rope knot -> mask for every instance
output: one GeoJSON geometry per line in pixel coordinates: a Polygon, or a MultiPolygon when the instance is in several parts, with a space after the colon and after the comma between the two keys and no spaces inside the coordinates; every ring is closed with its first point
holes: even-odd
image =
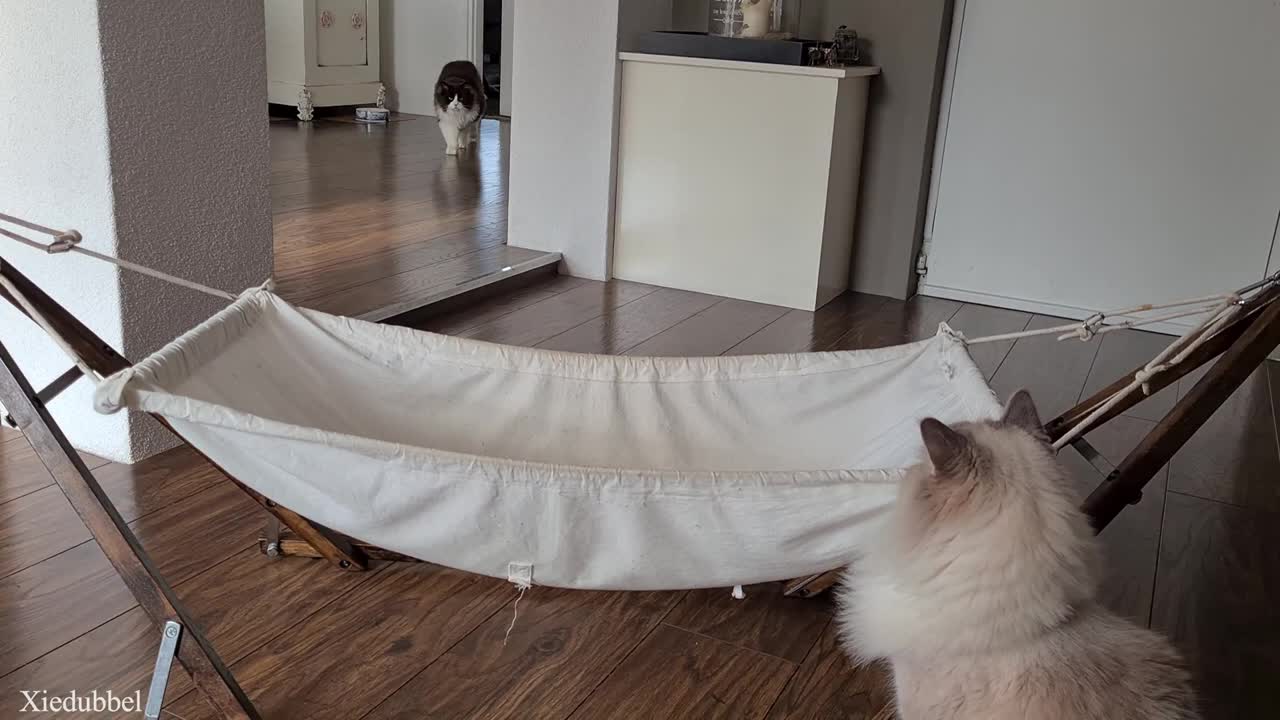
{"type": "Polygon", "coordinates": [[[1105,314],[1100,312],[1092,315],[1085,319],[1077,328],[1074,334],[1078,338],[1084,342],[1091,341],[1097,334],[1106,318],[1105,314]]]}
{"type": "Polygon", "coordinates": [[[70,230],[61,232],[55,236],[55,240],[46,246],[46,252],[50,254],[55,254],[68,252],[81,242],[82,237],[78,231],[74,230],[70,230]]]}
{"type": "Polygon", "coordinates": [[[102,380],[95,389],[93,402],[95,410],[101,414],[114,414],[125,407],[125,395],[128,385],[136,375],[136,370],[132,367],[128,367],[102,380]]]}
{"type": "Polygon", "coordinates": [[[1149,383],[1150,379],[1170,368],[1170,363],[1158,363],[1160,364],[1149,365],[1135,372],[1134,376],[1134,380],[1140,383],[1144,394],[1150,396],[1150,388],[1149,383]]]}

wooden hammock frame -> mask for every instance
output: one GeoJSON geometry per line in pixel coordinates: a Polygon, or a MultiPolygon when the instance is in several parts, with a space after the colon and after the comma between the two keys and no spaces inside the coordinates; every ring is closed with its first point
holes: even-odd
{"type": "MultiPolygon", "coordinates": [[[[0,294],[26,315],[38,314],[41,326],[77,358],[77,364],[40,391],[35,390],[2,343],[0,349],[0,401],[9,412],[145,612],[160,629],[176,621],[183,629],[175,656],[222,719],[257,720],[260,716],[206,636],[188,612],[47,410],[47,404],[87,370],[104,377],[130,366],[128,361],[1,257],[0,275],[15,292],[0,287],[0,294]]],[[[1126,458],[1091,492],[1083,508],[1099,532],[1128,504],[1138,503],[1146,484],[1280,343],[1280,284],[1271,283],[1242,304],[1242,312],[1181,362],[1149,378],[1149,393],[1160,391],[1213,359],[1220,358],[1126,458]]],[[[343,536],[273,502],[224,473],[273,517],[259,544],[266,554],[322,557],[344,571],[363,571],[373,560],[414,561],[418,560],[343,536]]],[[[1140,367],[1045,425],[1049,438],[1056,439],[1133,380],[1140,367]]],[[[839,577],[838,569],[790,581],[783,590],[789,596],[810,597],[830,587],[839,577]]],[[[1146,396],[1133,394],[1090,423],[1086,433],[1123,413],[1146,396]]],[[[1073,445],[1096,467],[1104,463],[1082,435],[1073,445]]]]}

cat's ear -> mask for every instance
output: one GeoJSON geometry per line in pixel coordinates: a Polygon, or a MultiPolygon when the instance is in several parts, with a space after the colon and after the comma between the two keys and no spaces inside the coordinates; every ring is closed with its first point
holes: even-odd
{"type": "Polygon", "coordinates": [[[972,456],[970,442],[966,437],[935,418],[925,418],[920,425],[920,430],[929,459],[938,474],[949,475],[961,470],[970,463],[972,456]]]}
{"type": "Polygon", "coordinates": [[[1030,393],[1024,389],[1016,392],[1009,400],[1005,408],[1002,424],[1022,429],[1039,438],[1046,438],[1043,425],[1030,393]]]}

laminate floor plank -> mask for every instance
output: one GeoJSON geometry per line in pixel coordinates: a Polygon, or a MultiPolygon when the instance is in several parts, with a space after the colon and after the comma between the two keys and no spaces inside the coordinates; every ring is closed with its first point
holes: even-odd
{"type": "Polygon", "coordinates": [[[849,293],[836,298],[815,312],[790,310],[775,321],[731,348],[725,353],[733,355],[806,352],[827,350],[854,328],[874,316],[881,307],[890,302],[888,298],[872,295],[849,293]]]}
{"type": "Polygon", "coordinates": [[[875,311],[859,317],[845,334],[824,349],[837,350],[856,350],[877,348],[910,343],[930,338],[937,334],[940,324],[952,320],[963,304],[948,300],[916,296],[906,301],[887,299],[875,311]]]}
{"type": "Polygon", "coordinates": [[[627,350],[627,355],[644,356],[707,357],[721,354],[778,319],[787,312],[787,308],[732,299],[725,299],[675,324],[627,350]]]}
{"type": "Polygon", "coordinates": [[[622,281],[612,281],[608,283],[593,283],[573,289],[466,330],[461,336],[512,345],[532,346],[591,320],[613,312],[629,303],[656,291],[656,287],[622,281]]]}
{"type": "Polygon", "coordinates": [[[767,720],[816,720],[820,718],[840,718],[844,720],[894,720],[892,678],[886,664],[855,665],[844,653],[839,643],[837,629],[834,621],[825,627],[815,647],[804,660],[770,711],[767,720]]]}
{"type": "MultiPolygon", "coordinates": [[[[247,656],[231,668],[263,716],[275,720],[352,720],[383,701],[492,615],[515,600],[509,583],[424,564],[396,564],[247,656]]],[[[168,709],[186,720],[212,719],[211,708],[197,693],[187,693],[168,709]]]]}
{"type": "MultiPolygon", "coordinates": [[[[377,574],[335,572],[327,563],[301,558],[268,559],[252,547],[198,575],[174,586],[180,597],[225,662],[234,663],[377,574]]],[[[0,679],[0,712],[9,698],[18,698],[20,689],[38,688],[112,691],[121,696],[147,691],[159,646],[160,632],[138,606],[0,679]]],[[[172,702],[193,688],[185,672],[172,673],[166,697],[172,702]]],[[[23,717],[57,717],[57,714],[30,714],[23,717]]]]}
{"type": "MultiPolygon", "coordinates": [[[[1280,450],[1277,446],[1276,418],[1273,407],[1273,396],[1267,368],[1263,367],[1253,372],[1176,454],[1170,464],[1170,489],[1187,494],[1261,510],[1280,511],[1280,450]]],[[[1179,384],[1179,393],[1185,394],[1194,383],[1184,378],[1179,384]]]]}
{"type": "Polygon", "coordinates": [[[0,503],[4,503],[24,496],[35,491],[54,485],[54,480],[26,439],[20,435],[0,444],[0,503]]]}
{"type": "Polygon", "coordinates": [[[795,670],[795,665],[779,658],[752,651],[662,624],[603,682],[571,716],[576,720],[593,720],[597,718],[671,718],[744,720],[763,719],[795,670]]]}
{"type": "Polygon", "coordinates": [[[1280,703],[1280,615],[1280,555],[1280,526],[1274,514],[1239,508],[1170,491],[1168,495],[1152,619],[1153,627],[1168,634],[1191,661],[1206,718],[1254,718],[1275,717],[1280,703]]]}
{"type": "Polygon", "coordinates": [[[94,471],[94,475],[126,521],[131,522],[150,513],[170,506],[216,485],[231,484],[222,473],[210,465],[191,447],[183,445],[132,465],[110,464],[94,471]]]}
{"type": "Polygon", "coordinates": [[[423,306],[440,293],[452,290],[458,286],[484,276],[497,274],[514,265],[544,257],[544,253],[498,244],[485,247],[436,263],[401,272],[390,274],[377,281],[350,287],[305,301],[302,306],[327,313],[358,317],[393,308],[402,313],[423,306]]]}
{"type": "MultiPolygon", "coordinates": [[[[1019,389],[1026,389],[1031,393],[1042,419],[1047,422],[1073,406],[1079,401],[1099,347],[1097,342],[1086,343],[1075,340],[1057,341],[1054,336],[1035,336],[1017,340],[990,381],[992,388],[1002,400],[1006,400],[1019,389]]],[[[1044,316],[1034,316],[1026,329],[1035,330],[1065,324],[1068,320],[1044,316]]]]}
{"type": "Polygon", "coordinates": [[[648,294],[606,316],[597,317],[538,343],[538,348],[575,352],[589,352],[603,354],[620,354],[690,317],[720,302],[720,298],[704,294],[662,288],[648,294]]]}
{"type": "Polygon", "coordinates": [[[484,300],[478,303],[427,319],[413,325],[421,329],[443,334],[457,335],[508,315],[516,311],[584,285],[588,282],[571,276],[557,275],[542,281],[533,283],[517,290],[484,300]]]}
{"type": "MultiPolygon", "coordinates": [[[[1129,372],[1147,363],[1172,342],[1174,337],[1144,331],[1132,330],[1124,330],[1105,334],[1093,342],[1100,342],[1093,368],[1081,397],[1086,398],[1124,376],[1129,372]]],[[[1176,386],[1171,386],[1144,400],[1125,413],[1145,420],[1157,422],[1171,410],[1176,399],[1176,386]]]]}
{"type": "Polygon", "coordinates": [[[744,587],[746,597],[741,600],[734,599],[728,590],[719,588],[689,591],[663,622],[675,627],[784,659],[799,664],[816,643],[821,632],[830,623],[832,608],[829,596],[812,599],[789,598],[782,595],[782,583],[767,583],[744,587]]]}
{"type": "Polygon", "coordinates": [[[0,578],[29,567],[91,539],[91,535],[59,487],[53,485],[0,505],[0,578]]]}
{"type": "MultiPolygon", "coordinates": [[[[1027,328],[1033,316],[1025,312],[973,304],[966,304],[952,316],[949,324],[969,338],[977,339],[982,337],[1022,331],[1027,328]]],[[[969,352],[975,363],[989,380],[994,375],[1014,345],[1014,341],[1001,341],[969,345],[969,352]]]]}
{"type": "Polygon", "coordinates": [[[413,720],[424,717],[529,720],[566,718],[655,627],[680,597],[680,593],[606,592],[571,591],[534,587],[521,598],[517,614],[509,608],[495,614],[366,716],[364,720],[413,720]]]}
{"type": "Polygon", "coordinates": [[[95,543],[85,542],[37,564],[0,579],[0,677],[5,675],[124,612],[134,605],[133,597],[95,543]]]}

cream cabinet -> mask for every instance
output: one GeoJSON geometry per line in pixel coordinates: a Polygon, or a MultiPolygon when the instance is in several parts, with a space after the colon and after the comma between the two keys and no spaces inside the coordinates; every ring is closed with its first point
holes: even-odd
{"type": "Polygon", "coordinates": [[[269,103],[297,105],[299,120],[310,121],[314,107],[371,104],[384,105],[385,91],[380,81],[379,50],[379,0],[266,0],[265,7],[269,103]]]}
{"type": "Polygon", "coordinates": [[[814,311],[848,288],[869,84],[878,67],[807,67],[622,52],[612,275],[620,279],[814,311]]]}

